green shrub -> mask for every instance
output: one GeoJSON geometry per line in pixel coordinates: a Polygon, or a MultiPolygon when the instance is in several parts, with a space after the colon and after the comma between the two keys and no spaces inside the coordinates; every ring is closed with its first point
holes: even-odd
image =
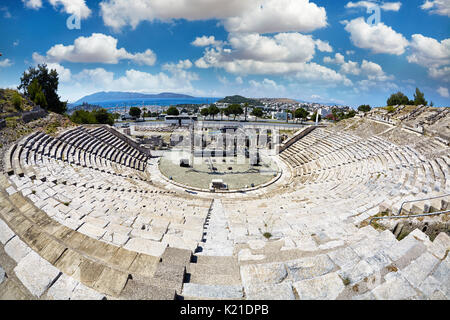
{"type": "Polygon", "coordinates": [[[16,109],[20,111],[22,109],[22,105],[23,103],[21,95],[17,92],[14,92],[12,99],[12,103],[16,109]]]}

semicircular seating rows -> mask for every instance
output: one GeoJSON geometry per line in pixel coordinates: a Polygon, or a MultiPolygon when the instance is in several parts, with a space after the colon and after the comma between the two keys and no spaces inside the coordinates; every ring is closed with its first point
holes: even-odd
{"type": "MultiPolygon", "coordinates": [[[[6,253],[10,252],[16,264],[14,272],[34,297],[45,299],[117,299],[317,299],[418,299],[450,297],[448,280],[450,239],[444,232],[432,241],[418,229],[399,242],[389,230],[379,231],[370,226],[361,227],[361,222],[386,210],[396,213],[403,201],[443,195],[450,190],[449,156],[426,158],[414,148],[397,146],[377,136],[364,139],[343,131],[333,132],[327,129],[316,129],[286,149],[279,157],[292,169],[292,180],[277,192],[262,194],[195,195],[176,192],[173,187],[154,184],[150,175],[148,156],[104,128],[77,127],[54,137],[37,131],[12,146],[5,158],[6,175],[1,177],[0,231],[4,234],[0,239],[6,253]]],[[[404,208],[408,213],[447,209],[448,198],[420,202],[404,208]]]]}

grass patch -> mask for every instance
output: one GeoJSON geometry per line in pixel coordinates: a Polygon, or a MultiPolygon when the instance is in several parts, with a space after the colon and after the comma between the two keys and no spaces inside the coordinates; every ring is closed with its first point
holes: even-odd
{"type": "Polygon", "coordinates": [[[398,268],[397,267],[393,265],[389,265],[387,268],[388,271],[391,272],[397,272],[398,270],[398,268]]]}
{"type": "Polygon", "coordinates": [[[14,129],[17,128],[18,124],[20,118],[18,117],[7,117],[9,118],[5,118],[6,124],[7,127],[10,128],[14,129]]]}
{"type": "Polygon", "coordinates": [[[51,122],[45,129],[45,133],[49,135],[53,135],[56,134],[57,130],[60,125],[58,122],[51,122]]]}
{"type": "Polygon", "coordinates": [[[410,233],[406,231],[401,231],[397,238],[398,241],[404,240],[403,239],[410,233]]]}
{"type": "Polygon", "coordinates": [[[267,239],[270,239],[272,236],[272,234],[268,232],[266,232],[262,235],[267,239]]]}
{"type": "Polygon", "coordinates": [[[351,281],[350,280],[350,279],[346,277],[347,278],[343,278],[342,280],[344,285],[347,286],[349,285],[351,281]]]}

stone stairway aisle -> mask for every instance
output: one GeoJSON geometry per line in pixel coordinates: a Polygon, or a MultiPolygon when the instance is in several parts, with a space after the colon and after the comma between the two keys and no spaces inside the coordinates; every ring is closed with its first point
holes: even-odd
{"type": "Polygon", "coordinates": [[[220,256],[201,256],[194,255],[192,261],[187,267],[186,281],[183,286],[182,297],[187,300],[208,299],[226,299],[239,300],[244,298],[243,289],[240,275],[240,271],[236,257],[220,256]]]}
{"type": "Polygon", "coordinates": [[[228,225],[228,219],[220,199],[214,199],[204,226],[204,233],[202,241],[197,250],[198,255],[217,256],[232,256],[233,254],[234,243],[230,238],[230,229],[228,225]]]}

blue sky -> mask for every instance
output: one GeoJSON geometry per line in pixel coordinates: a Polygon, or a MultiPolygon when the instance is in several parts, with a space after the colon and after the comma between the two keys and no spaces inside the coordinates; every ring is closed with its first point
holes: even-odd
{"type": "Polygon", "coordinates": [[[253,97],[285,97],[308,101],[328,102],[353,106],[369,103],[373,106],[383,106],[389,94],[400,90],[411,98],[416,87],[424,91],[427,99],[439,106],[449,106],[450,68],[450,0],[352,1],[318,0],[208,0],[141,0],[137,1],[115,0],[3,0],[0,4],[0,53],[0,87],[14,87],[18,85],[21,74],[29,67],[45,62],[60,73],[60,96],[70,102],[98,91],[175,92],[207,97],[220,97],[237,94],[253,97]],[[79,23],[79,29],[67,26],[67,19],[79,23]]]}

